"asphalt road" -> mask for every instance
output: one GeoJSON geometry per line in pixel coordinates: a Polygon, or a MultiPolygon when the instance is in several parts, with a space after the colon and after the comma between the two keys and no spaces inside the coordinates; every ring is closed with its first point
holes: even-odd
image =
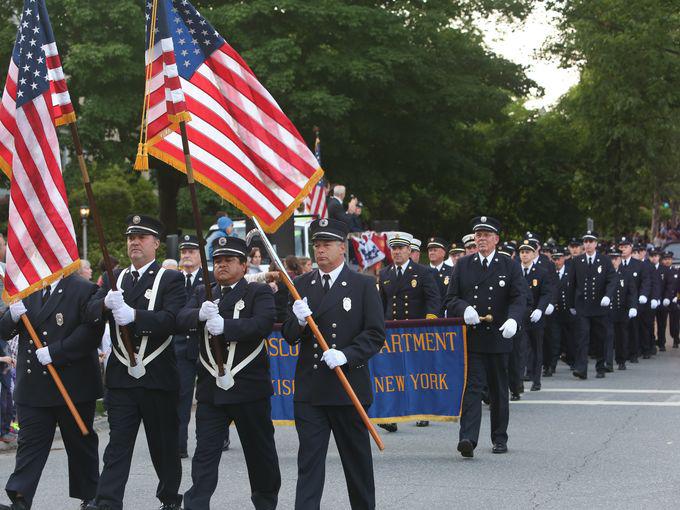
{"type": "MultiPolygon", "coordinates": [[[[488,412],[484,417],[479,446],[473,459],[462,459],[456,451],[458,425],[454,423],[434,423],[428,428],[417,428],[411,424],[403,424],[395,435],[382,432],[386,446],[385,453],[374,452],[378,508],[430,509],[435,508],[505,509],[600,508],[632,509],[677,507],[680,482],[680,350],[671,349],[622,372],[609,373],[606,379],[595,379],[593,366],[588,381],[575,380],[561,363],[555,377],[544,379],[542,392],[524,393],[523,401],[511,405],[508,455],[492,455],[488,433],[488,412]]],[[[220,483],[212,502],[215,509],[251,509],[245,464],[236,432],[232,426],[232,449],[222,456],[220,483]]],[[[41,481],[33,508],[56,510],[76,508],[77,504],[67,496],[66,454],[61,443],[56,441],[41,481]]],[[[139,437],[125,498],[126,508],[137,510],[158,508],[158,501],[154,497],[156,480],[142,431],[139,437]]],[[[296,474],[297,437],[293,427],[281,427],[275,432],[283,480],[279,500],[281,509],[293,509],[296,474]]],[[[331,444],[328,457],[323,509],[349,509],[341,465],[335,446],[331,444]]],[[[5,481],[14,466],[14,453],[0,454],[0,480],[5,481]]],[[[190,487],[190,459],[183,461],[184,472],[182,492],[190,487]]],[[[108,441],[105,432],[100,435],[100,453],[108,441]]]]}

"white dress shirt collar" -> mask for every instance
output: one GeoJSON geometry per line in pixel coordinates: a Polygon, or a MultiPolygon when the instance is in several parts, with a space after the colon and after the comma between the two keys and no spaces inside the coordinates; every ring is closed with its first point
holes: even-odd
{"type": "Polygon", "coordinates": [[[155,259],[138,269],[136,269],[133,264],[130,266],[129,271],[131,272],[136,270],[139,274],[139,276],[140,280],[142,276],[155,261],[155,259]]]}
{"type": "Polygon", "coordinates": [[[491,263],[495,256],[496,251],[494,249],[494,251],[490,253],[487,257],[484,257],[481,253],[478,252],[479,257],[479,261],[483,266],[483,260],[486,258],[487,262],[487,267],[490,267],[491,263]]]}
{"type": "Polygon", "coordinates": [[[438,271],[440,271],[444,265],[444,261],[437,266],[435,266],[430,263],[430,267],[438,271]]]}
{"type": "Polygon", "coordinates": [[[394,268],[395,272],[395,274],[400,266],[402,270],[402,274],[405,274],[409,264],[410,264],[411,260],[409,259],[402,265],[401,266],[395,263],[394,268]]]}
{"type": "Polygon", "coordinates": [[[336,268],[329,272],[329,273],[325,273],[319,269],[319,277],[323,286],[323,275],[327,274],[330,276],[329,286],[332,287],[334,283],[343,269],[345,264],[343,263],[336,268]]]}

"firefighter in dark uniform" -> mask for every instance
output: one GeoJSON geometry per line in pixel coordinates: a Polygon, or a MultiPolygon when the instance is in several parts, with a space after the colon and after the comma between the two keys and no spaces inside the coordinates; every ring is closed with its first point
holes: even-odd
{"type": "Polygon", "coordinates": [[[674,282],[673,289],[673,295],[669,309],[669,328],[671,336],[673,340],[673,348],[677,348],[680,344],[680,311],[678,303],[678,294],[680,291],[680,269],[671,267],[672,277],[674,282]]]}
{"type": "Polygon", "coordinates": [[[178,416],[179,378],[174,350],[171,345],[175,329],[176,314],[186,302],[185,281],[180,272],[162,269],[155,259],[163,227],[157,219],[142,215],[132,215],[127,218],[127,252],[132,262],[132,266],[114,271],[118,290],[112,291],[107,277],[88,305],[88,319],[98,324],[109,321],[112,340],[112,352],[107,365],[106,376],[109,431],[109,441],[103,457],[104,464],[97,491],[96,503],[99,510],[119,510],[123,508],[123,498],[139,426],[143,422],[152,462],[159,480],[156,496],[161,502],[163,510],[175,510],[180,508],[181,496],[178,492],[181,479],[181,464],[179,454],[179,420],[178,416]],[[134,346],[136,362],[134,366],[123,344],[120,326],[126,326],[134,346]]]}
{"type": "Polygon", "coordinates": [[[218,471],[224,440],[230,421],[234,421],[243,447],[251,488],[251,500],[257,510],[271,510],[276,508],[281,479],[271,416],[271,396],[273,392],[266,341],[272,329],[276,315],[273,293],[266,283],[249,283],[245,280],[247,248],[245,241],[234,237],[222,237],[213,241],[214,277],[216,281],[212,286],[217,303],[205,300],[205,286],[199,286],[189,302],[177,316],[177,331],[190,333],[200,343],[200,362],[197,391],[196,430],[197,445],[192,464],[192,486],[184,496],[184,510],[208,510],[218,481],[218,471]],[[218,336],[221,342],[222,358],[226,363],[224,376],[220,377],[210,344],[210,335],[218,336]]]}
{"type": "MultiPolygon", "coordinates": [[[[441,296],[432,271],[427,267],[413,262],[409,259],[412,237],[409,233],[396,232],[388,241],[394,264],[385,268],[379,274],[378,286],[384,309],[385,320],[405,320],[435,318],[442,312],[441,296]]],[[[395,432],[399,429],[396,423],[385,423],[378,426],[390,432],[395,432]]],[[[430,422],[422,420],[416,422],[417,426],[426,427],[430,422]]]]}
{"type": "Polygon", "coordinates": [[[617,246],[621,253],[621,269],[630,275],[631,279],[631,283],[638,298],[637,316],[627,321],[627,332],[628,342],[627,346],[628,358],[632,363],[638,363],[638,354],[640,350],[640,317],[641,313],[645,308],[649,308],[649,298],[651,295],[651,266],[642,262],[633,256],[633,248],[632,239],[626,236],[620,236],[617,241],[617,246]]]}
{"type": "Polygon", "coordinates": [[[630,340],[628,323],[637,317],[638,298],[637,287],[632,272],[623,270],[621,252],[618,248],[613,247],[608,251],[617,277],[616,290],[610,308],[611,327],[612,338],[608,343],[613,345],[614,357],[619,370],[626,370],[626,361],[629,355],[629,346],[630,340]]]}
{"type": "Polygon", "coordinates": [[[520,256],[523,276],[529,288],[529,296],[527,312],[525,316],[522,331],[526,339],[526,353],[521,353],[522,361],[513,356],[515,371],[519,367],[515,364],[519,362],[520,376],[522,369],[526,366],[527,377],[532,381],[531,391],[539,391],[541,387],[541,377],[543,362],[543,347],[545,324],[545,311],[550,304],[554,293],[552,285],[554,277],[548,274],[548,270],[537,263],[538,242],[526,239],[519,247],[520,256]]]}
{"type": "MultiPolygon", "coordinates": [[[[194,396],[194,391],[197,372],[197,363],[199,351],[198,347],[199,343],[197,333],[187,332],[182,334],[176,334],[173,338],[173,346],[175,351],[179,376],[179,406],[178,410],[180,423],[179,438],[180,458],[188,458],[187,450],[188,428],[194,396]]],[[[187,301],[192,296],[196,287],[204,284],[200,258],[199,244],[196,235],[182,235],[179,245],[181,273],[184,279],[187,301]]]]}
{"type": "Polygon", "coordinates": [[[638,244],[633,247],[633,257],[641,262],[643,269],[649,276],[649,294],[647,303],[639,309],[639,327],[638,331],[639,335],[639,351],[634,354],[635,358],[630,361],[637,364],[637,358],[641,353],[644,359],[649,359],[652,353],[655,353],[654,338],[654,327],[655,311],[659,306],[661,298],[661,281],[656,266],[652,263],[647,255],[647,250],[645,244],[638,244]]]}
{"type": "Polygon", "coordinates": [[[561,353],[565,354],[565,362],[573,369],[574,358],[575,354],[573,333],[574,318],[569,310],[569,297],[570,279],[569,274],[571,269],[567,266],[565,256],[567,252],[567,247],[557,247],[553,253],[553,259],[556,269],[557,297],[553,314],[547,319],[547,326],[551,331],[552,352],[549,361],[549,372],[544,372],[544,376],[551,376],[556,372],[557,362],[561,353]]]}
{"type": "Polygon", "coordinates": [[[481,418],[481,395],[484,385],[488,385],[490,407],[492,451],[498,453],[507,453],[507,429],[509,417],[508,386],[508,360],[513,344],[513,339],[525,315],[528,296],[528,290],[519,266],[515,261],[497,253],[496,248],[499,241],[500,223],[494,218],[483,216],[472,219],[472,227],[479,252],[461,259],[454,269],[446,298],[446,309],[449,317],[463,317],[467,325],[468,375],[462,408],[458,450],[464,457],[472,457],[478,441],[481,418]],[[491,322],[481,322],[481,318],[491,316],[491,322]]]}
{"type": "Polygon", "coordinates": [[[462,238],[462,243],[464,247],[465,251],[465,255],[471,255],[477,253],[478,248],[477,247],[474,233],[464,235],[462,238]]]}
{"type": "Polygon", "coordinates": [[[465,249],[459,244],[454,242],[449,246],[448,250],[449,258],[445,262],[446,266],[455,267],[456,262],[465,254],[465,249]]]}
{"type": "Polygon", "coordinates": [[[676,280],[673,276],[672,264],[673,256],[672,252],[663,252],[660,256],[661,260],[658,269],[662,284],[661,301],[660,306],[656,309],[657,329],[657,339],[656,344],[660,352],[665,352],[666,336],[666,331],[668,323],[668,318],[670,306],[675,295],[676,280]]]}
{"type": "Polygon", "coordinates": [[[292,312],[283,326],[283,337],[291,344],[300,343],[300,354],[297,363],[295,377],[294,417],[299,440],[298,473],[295,508],[299,510],[317,510],[320,506],[324,482],[325,462],[330,433],[333,433],[343,466],[347,484],[351,509],[375,509],[375,492],[371,448],[368,432],[332,369],[341,366],[363,407],[369,407],[373,400],[372,385],[367,363],[383,346],[385,339],[385,323],[379,294],[375,288],[375,280],[369,276],[354,272],[344,263],[346,228],[343,224],[333,220],[320,219],[313,222],[310,228],[318,269],[295,278],[295,286],[302,298],[292,304],[292,312]],[[324,353],[304,319],[310,314],[331,348],[324,353]]]}
{"type": "Polygon", "coordinates": [[[605,350],[607,332],[608,310],[615,291],[616,279],[611,260],[607,257],[596,252],[597,240],[597,234],[590,230],[582,237],[585,253],[573,259],[570,277],[571,281],[569,298],[570,310],[576,317],[576,351],[573,375],[581,379],[587,379],[589,341],[592,340],[597,358],[596,369],[598,378],[605,378],[605,350]]]}
{"type": "Polygon", "coordinates": [[[452,271],[452,267],[445,265],[447,243],[444,239],[437,237],[433,237],[428,239],[427,248],[430,267],[433,271],[439,290],[442,302],[442,306],[437,316],[443,316],[443,301],[446,295],[447,288],[449,284],[452,271]]]}
{"type": "Polygon", "coordinates": [[[85,321],[85,308],[98,287],[75,274],[58,280],[12,305],[0,321],[0,338],[7,339],[19,335],[17,352],[16,383],[14,398],[21,427],[19,431],[15,468],[6,485],[6,491],[12,502],[11,506],[0,505],[0,508],[20,510],[30,508],[44,467],[52,446],[56,425],[60,428],[61,434],[68,457],[69,496],[82,501],[81,508],[85,508],[95,496],[99,474],[98,437],[92,427],[94,418],[96,401],[103,393],[97,351],[103,332],[103,325],[94,325],[85,321]],[[87,436],[82,435],[46,367],[50,362],[55,367],[89,432],[87,436]],[[34,343],[20,318],[26,313],[44,346],[36,350],[34,343]]]}

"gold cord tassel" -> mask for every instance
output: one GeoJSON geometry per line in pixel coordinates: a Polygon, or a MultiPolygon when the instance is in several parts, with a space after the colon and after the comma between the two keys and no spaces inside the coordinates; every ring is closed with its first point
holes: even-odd
{"type": "Polygon", "coordinates": [[[148,151],[147,143],[138,143],[138,150],[134,166],[134,170],[149,170],[148,151]]]}

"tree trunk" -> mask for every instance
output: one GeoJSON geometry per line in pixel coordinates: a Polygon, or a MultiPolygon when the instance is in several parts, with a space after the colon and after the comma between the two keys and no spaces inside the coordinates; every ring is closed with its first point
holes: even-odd
{"type": "Polygon", "coordinates": [[[160,220],[164,224],[166,235],[177,233],[178,227],[177,202],[178,191],[186,182],[186,176],[168,165],[156,161],[157,173],[157,177],[159,197],[160,220]]]}
{"type": "Polygon", "coordinates": [[[651,237],[650,241],[654,242],[653,241],[657,235],[659,231],[659,209],[660,201],[658,191],[655,189],[653,193],[652,206],[651,229],[651,237]]]}

